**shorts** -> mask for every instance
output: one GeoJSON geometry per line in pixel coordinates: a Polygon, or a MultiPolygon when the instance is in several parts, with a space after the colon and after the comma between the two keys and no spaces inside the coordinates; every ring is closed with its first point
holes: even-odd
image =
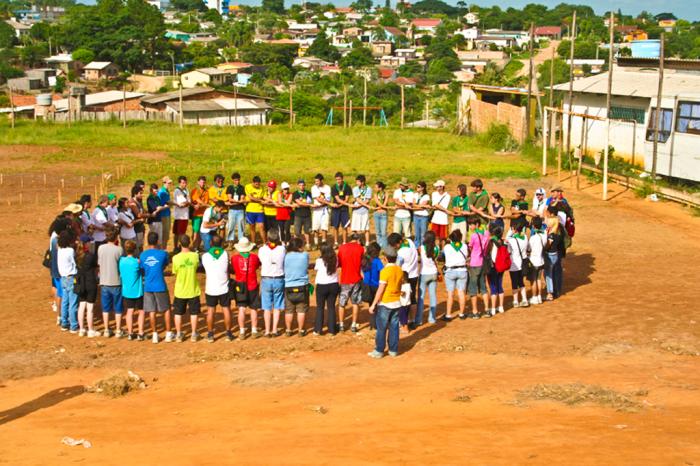
{"type": "Polygon", "coordinates": [[[128,309],[143,310],[144,299],[142,295],[141,297],[137,298],[128,298],[124,297],[123,300],[123,307],[128,310],[128,309]]]}
{"type": "Polygon", "coordinates": [[[437,239],[443,240],[447,238],[447,225],[442,225],[433,223],[431,226],[431,230],[436,234],[437,239]]]}
{"type": "Polygon", "coordinates": [[[327,208],[323,208],[319,209],[312,210],[312,231],[328,231],[329,227],[329,222],[330,220],[328,210],[327,208]]]}
{"type": "Polygon", "coordinates": [[[305,234],[309,234],[311,231],[312,224],[310,216],[306,217],[303,217],[296,215],[294,217],[294,227],[295,235],[298,236],[302,234],[302,227],[305,234]]]}
{"type": "Polygon", "coordinates": [[[222,295],[214,296],[205,293],[206,306],[214,308],[218,305],[224,308],[229,308],[231,301],[231,296],[228,292],[222,295]]]}
{"type": "Polygon", "coordinates": [[[194,217],[192,220],[192,227],[193,233],[199,233],[202,225],[203,217],[197,216],[199,217],[194,217]]]}
{"type": "Polygon", "coordinates": [[[246,212],[245,216],[246,218],[246,222],[248,225],[263,224],[265,223],[265,217],[263,213],[261,212],[246,212]]]}
{"type": "Polygon", "coordinates": [[[524,287],[524,282],[522,270],[518,270],[516,271],[511,271],[509,272],[511,280],[512,289],[517,290],[524,287]]]}
{"type": "Polygon", "coordinates": [[[121,286],[101,286],[101,306],[103,312],[110,312],[112,311],[116,314],[122,314],[123,310],[123,306],[121,290],[121,286]]]}
{"type": "Polygon", "coordinates": [[[362,281],[352,284],[341,284],[340,287],[341,289],[339,297],[339,304],[341,307],[345,307],[349,300],[353,305],[358,305],[362,303],[362,281]]]}
{"type": "Polygon", "coordinates": [[[448,269],[445,271],[444,278],[446,288],[448,292],[460,291],[465,291],[467,284],[467,272],[466,268],[456,268],[454,269],[448,269]]]}
{"type": "Polygon", "coordinates": [[[176,219],[175,221],[174,219],[173,230],[173,234],[176,235],[183,235],[187,233],[187,229],[189,221],[188,219],[176,219]]]}
{"type": "Polygon", "coordinates": [[[200,309],[201,305],[199,296],[191,298],[181,298],[175,297],[173,302],[173,306],[174,314],[180,316],[185,314],[187,309],[189,309],[189,314],[192,316],[198,315],[200,313],[200,309]]]}
{"type": "Polygon", "coordinates": [[[96,302],[97,298],[97,287],[90,289],[78,294],[79,302],[86,302],[90,304],[94,304],[96,302]]]}
{"type": "Polygon", "coordinates": [[[410,302],[412,306],[413,305],[417,304],[417,293],[419,282],[419,277],[408,278],[410,284],[411,292],[410,302]]]}
{"type": "Polygon", "coordinates": [[[145,312],[164,312],[170,310],[170,304],[169,295],[167,291],[163,292],[145,292],[144,294],[143,303],[145,312]]]}
{"type": "Polygon", "coordinates": [[[493,268],[487,273],[491,295],[498,295],[504,293],[502,282],[503,282],[503,272],[498,272],[493,268]]]}
{"type": "Polygon", "coordinates": [[[362,232],[369,231],[370,220],[369,213],[367,209],[362,209],[360,210],[354,210],[352,213],[351,227],[351,231],[356,232],[362,232]]]}
{"type": "Polygon", "coordinates": [[[541,275],[541,271],[543,270],[543,266],[536,267],[532,266],[529,271],[527,278],[529,282],[534,282],[539,279],[541,275]]]}
{"type": "Polygon", "coordinates": [[[285,288],[285,312],[294,313],[306,313],[309,309],[309,289],[307,284],[302,286],[285,288]]]}
{"type": "Polygon", "coordinates": [[[284,298],[285,294],[284,281],[284,277],[263,277],[261,283],[260,291],[261,297],[261,307],[263,311],[280,310],[284,310],[284,298]]]}
{"type": "Polygon", "coordinates": [[[469,296],[476,296],[479,294],[486,294],[487,292],[484,274],[482,266],[476,267],[469,266],[468,269],[468,288],[469,296]]]}
{"type": "MultiPolygon", "coordinates": [[[[233,294],[232,298],[235,302],[238,307],[248,307],[254,309],[260,308],[260,296],[259,289],[257,286],[254,290],[249,290],[245,293],[240,293],[236,291],[236,288],[233,289],[233,294]]],[[[245,283],[236,282],[236,287],[241,286],[246,287],[245,283]]]]}
{"type": "Polygon", "coordinates": [[[334,228],[346,228],[350,225],[349,214],[348,208],[334,208],[331,212],[331,226],[334,228]]]}
{"type": "Polygon", "coordinates": [[[52,278],[52,287],[56,289],[56,297],[61,298],[63,297],[63,292],[62,287],[60,282],[60,278],[52,278]]]}

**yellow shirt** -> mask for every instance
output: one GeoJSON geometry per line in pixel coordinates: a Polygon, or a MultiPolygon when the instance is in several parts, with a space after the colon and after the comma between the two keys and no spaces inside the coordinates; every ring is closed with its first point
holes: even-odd
{"type": "Polygon", "coordinates": [[[263,213],[263,206],[258,202],[253,202],[249,197],[251,195],[258,198],[262,198],[264,189],[261,185],[259,188],[255,188],[252,183],[245,185],[245,193],[250,201],[246,206],[246,212],[257,213],[263,213]]]}
{"type": "Polygon", "coordinates": [[[208,190],[209,203],[210,207],[215,205],[216,201],[221,200],[225,202],[229,199],[226,193],[226,189],[225,185],[220,188],[216,186],[211,186],[208,190]]]}
{"type": "Polygon", "coordinates": [[[389,263],[380,271],[379,283],[385,283],[386,287],[380,303],[385,304],[400,302],[401,292],[401,286],[403,281],[404,273],[402,269],[399,265],[389,263]]]}
{"type": "MultiPolygon", "coordinates": [[[[268,206],[264,206],[264,214],[267,216],[276,216],[277,212],[277,207],[268,206]]],[[[267,196],[276,201],[278,201],[279,196],[279,192],[280,191],[276,190],[271,194],[267,194],[267,196]]]]}

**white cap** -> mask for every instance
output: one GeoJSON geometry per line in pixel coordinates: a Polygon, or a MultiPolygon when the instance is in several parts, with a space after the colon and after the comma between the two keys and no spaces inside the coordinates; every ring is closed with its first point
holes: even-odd
{"type": "Polygon", "coordinates": [[[539,188],[535,191],[535,194],[542,194],[542,195],[546,194],[546,192],[544,188],[541,187],[539,188]]]}
{"type": "Polygon", "coordinates": [[[442,180],[437,180],[434,184],[433,186],[436,187],[445,187],[445,182],[442,180]]]}
{"type": "Polygon", "coordinates": [[[290,185],[286,182],[282,182],[281,185],[281,189],[289,189],[290,187],[290,185]]]}

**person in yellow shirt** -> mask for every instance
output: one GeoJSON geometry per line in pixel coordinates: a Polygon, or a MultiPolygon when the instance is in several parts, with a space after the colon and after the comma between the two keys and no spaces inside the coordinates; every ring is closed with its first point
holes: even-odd
{"type": "Polygon", "coordinates": [[[245,193],[247,202],[246,207],[246,222],[250,227],[250,240],[256,244],[256,231],[259,236],[262,243],[266,243],[266,233],[264,228],[265,218],[263,211],[264,193],[264,189],[261,185],[261,180],[259,176],[254,176],[251,184],[245,185],[245,193]]]}
{"type": "Polygon", "coordinates": [[[196,342],[199,338],[197,330],[198,316],[200,312],[200,296],[201,292],[197,278],[197,270],[200,261],[198,253],[190,250],[190,238],[186,234],[179,237],[179,241],[181,248],[180,252],[173,257],[172,262],[172,271],[176,278],[175,282],[173,307],[174,311],[174,319],[176,330],[176,341],[180,342],[184,341],[184,335],[182,331],[182,319],[187,310],[189,310],[190,320],[192,330],[191,341],[196,342]]]}
{"type": "Polygon", "coordinates": [[[389,356],[394,357],[398,356],[399,330],[399,311],[401,307],[401,289],[404,279],[404,273],[400,265],[396,264],[398,255],[395,248],[388,246],[383,249],[387,262],[386,266],[381,270],[379,278],[379,286],[369,310],[369,314],[376,314],[376,324],[375,349],[368,354],[371,358],[379,359],[383,357],[385,348],[387,344],[387,332],[388,334],[388,342],[389,356]]]}
{"type": "MultiPolygon", "coordinates": [[[[214,206],[218,200],[223,200],[221,201],[228,202],[228,198],[224,184],[224,176],[220,174],[216,174],[214,178],[214,185],[208,188],[208,192],[209,202],[209,206],[214,206]]],[[[227,206],[223,212],[225,213],[229,212],[227,206]]]]}
{"type": "Polygon", "coordinates": [[[271,230],[276,229],[278,230],[278,223],[276,218],[277,212],[277,200],[279,196],[279,192],[277,189],[277,184],[275,180],[270,180],[267,184],[267,191],[265,195],[263,204],[264,208],[265,224],[264,222],[266,234],[271,230]]]}

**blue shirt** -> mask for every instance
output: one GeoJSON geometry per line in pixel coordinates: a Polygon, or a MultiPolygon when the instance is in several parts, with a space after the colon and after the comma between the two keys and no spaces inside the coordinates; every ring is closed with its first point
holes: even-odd
{"type": "Polygon", "coordinates": [[[140,254],[140,267],[143,272],[145,280],[144,291],[156,293],[159,292],[167,292],[167,286],[164,279],[164,271],[169,262],[169,257],[167,252],[159,249],[149,249],[140,254]]]}
{"type": "MultiPolygon", "coordinates": [[[[160,200],[160,206],[167,206],[171,199],[170,194],[165,186],[162,186],[158,192],[158,196],[160,200]]],[[[171,211],[169,207],[164,209],[160,212],[160,218],[167,218],[171,216],[171,211]]]]}
{"type": "Polygon", "coordinates": [[[127,257],[121,257],[119,261],[119,272],[122,284],[122,295],[124,298],[133,299],[139,298],[143,296],[143,283],[139,260],[134,257],[125,256],[127,257]]]}
{"type": "Polygon", "coordinates": [[[374,258],[370,264],[370,268],[364,271],[363,282],[369,286],[375,288],[379,286],[379,276],[381,271],[385,266],[379,258],[374,258]]]}
{"type": "Polygon", "coordinates": [[[307,285],[309,282],[308,276],[309,254],[306,252],[292,252],[286,254],[284,261],[285,287],[294,287],[307,285]]]}

